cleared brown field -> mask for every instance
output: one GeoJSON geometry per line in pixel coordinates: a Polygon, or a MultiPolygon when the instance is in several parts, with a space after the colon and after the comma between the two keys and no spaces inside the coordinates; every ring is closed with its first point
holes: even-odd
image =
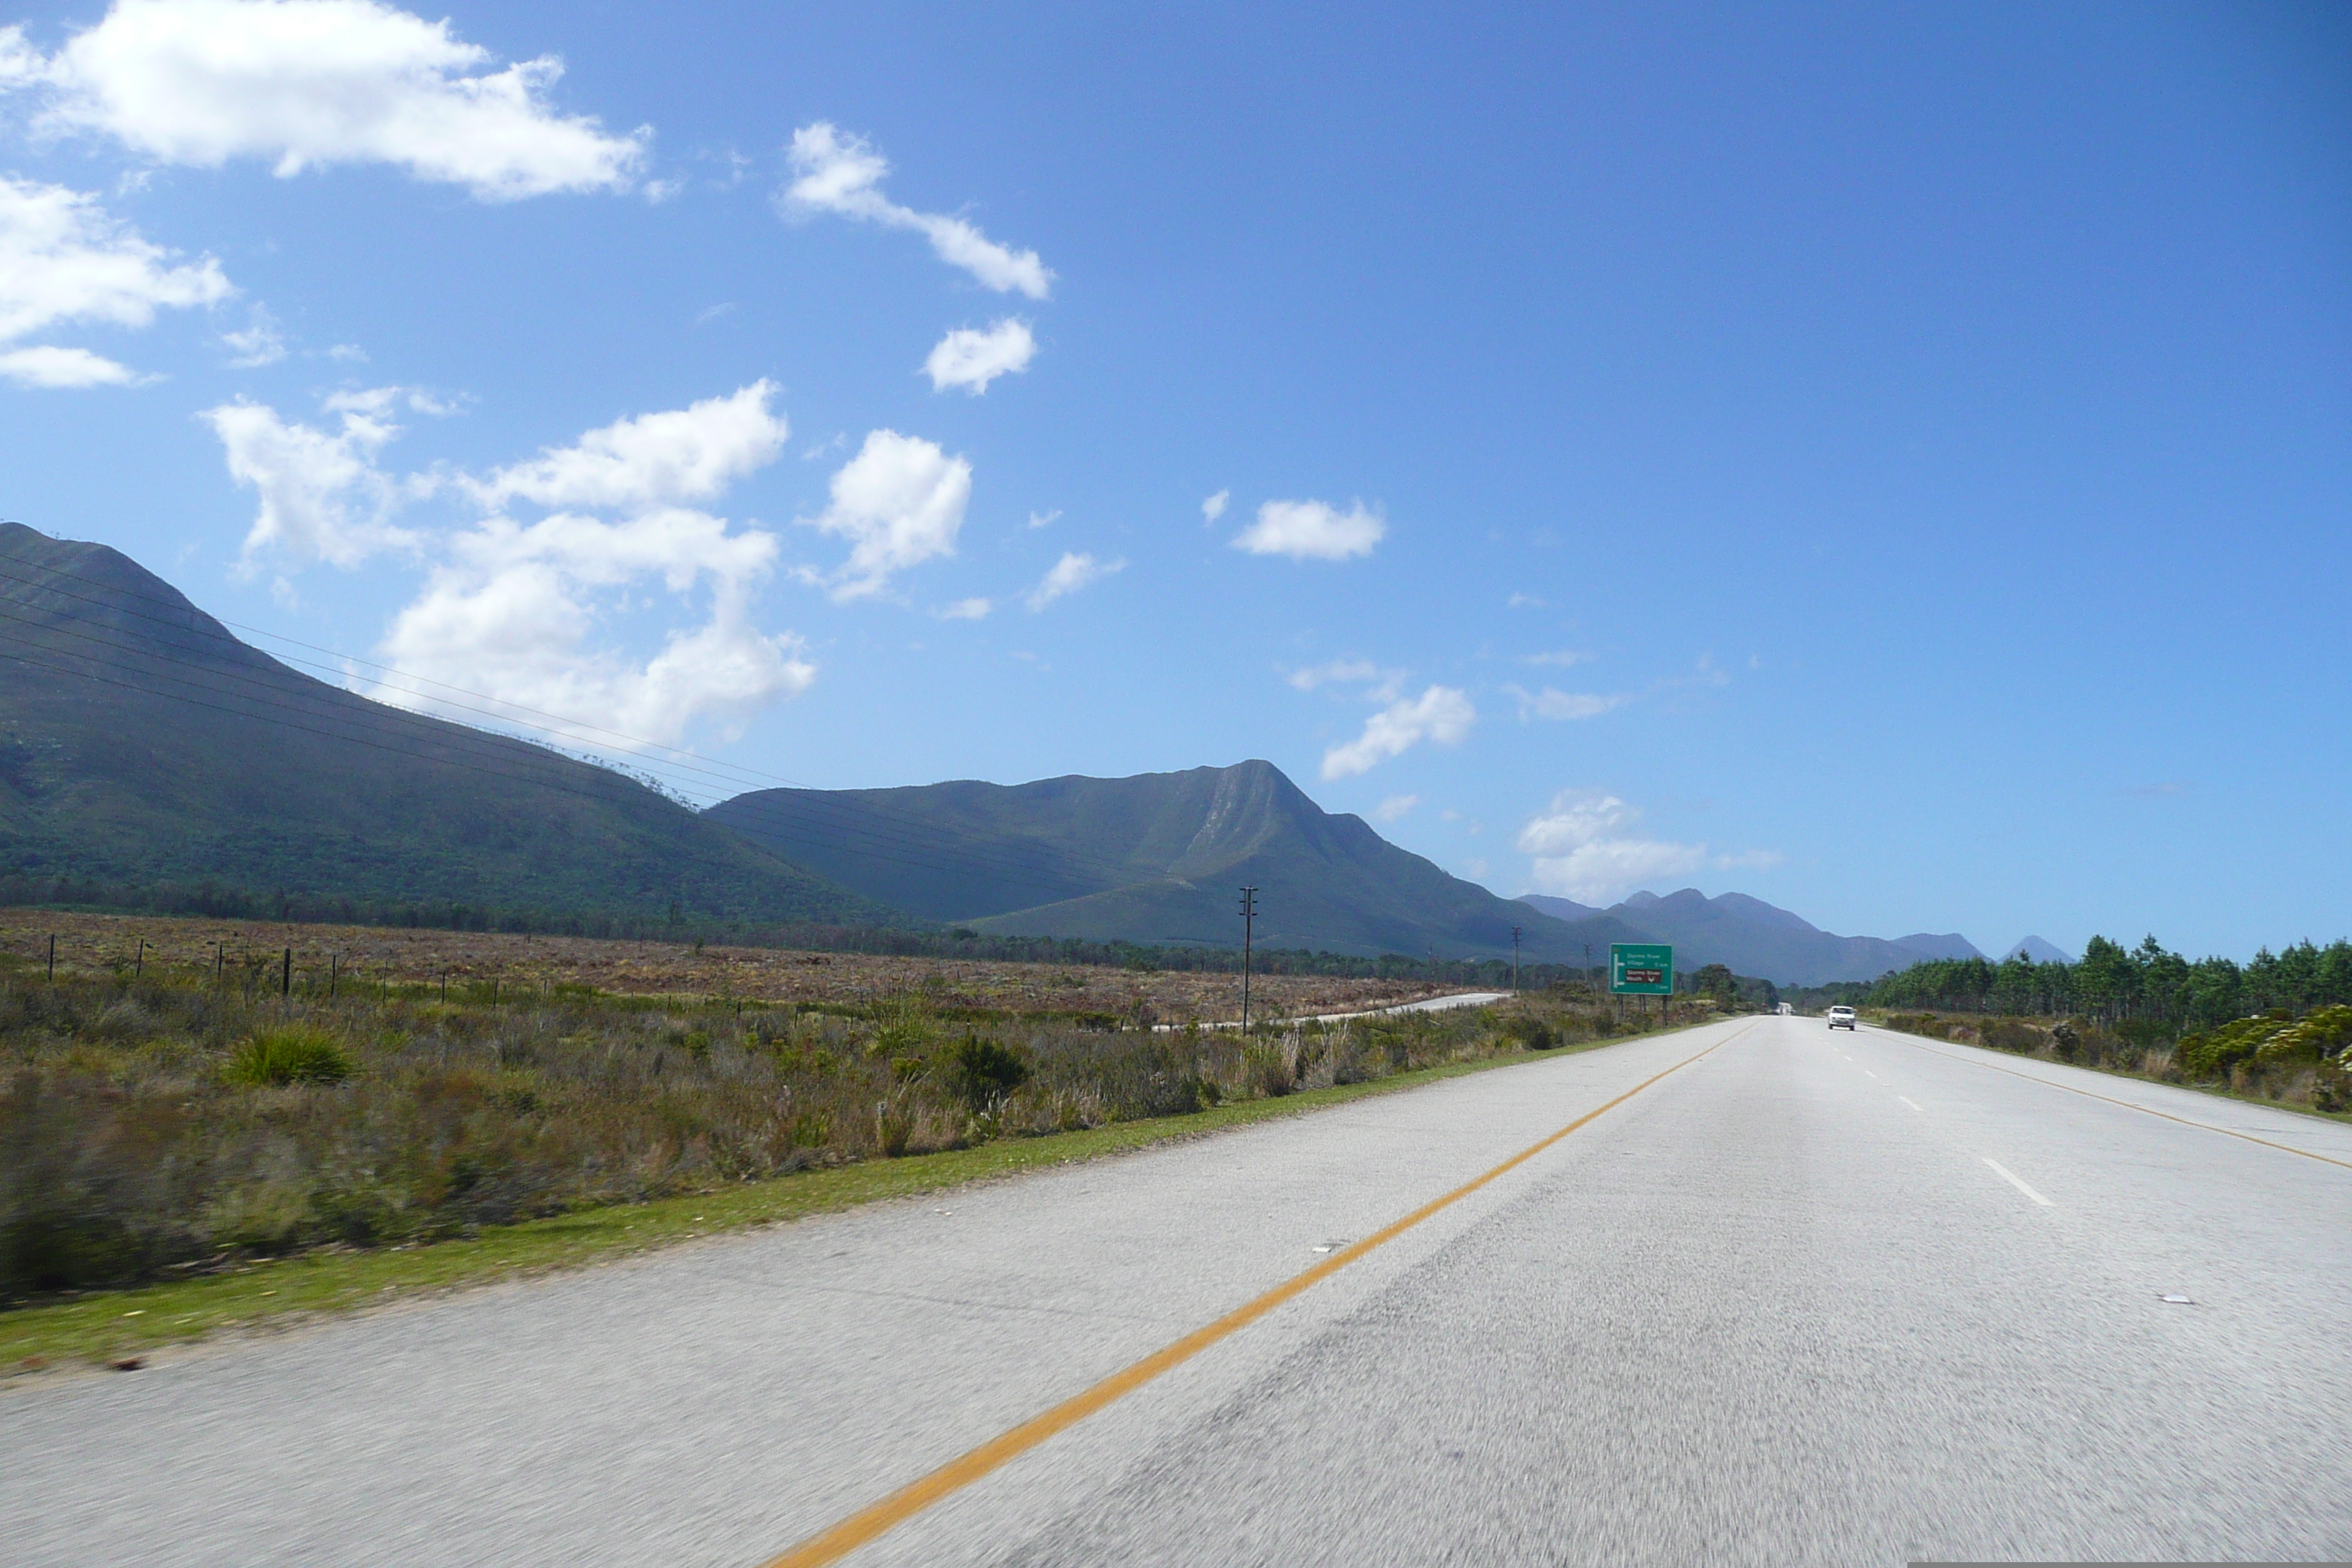
{"type": "MultiPolygon", "coordinates": [[[[920,991],[936,1005],[1061,1013],[1103,1013],[1169,1022],[1223,1020],[1239,1016],[1239,978],[1231,974],[1130,971],[1102,966],[1003,963],[517,934],[0,910],[0,953],[45,963],[53,934],[60,973],[94,974],[130,971],[144,941],[146,963],[180,974],[263,971],[274,987],[285,951],[291,948],[297,986],[323,983],[331,966],[360,982],[465,984],[495,982],[521,990],[573,984],[616,994],[737,997],[775,1003],[856,1004],[920,991]]],[[[1341,1012],[1412,1000],[1451,989],[1418,982],[1318,976],[1258,976],[1251,984],[1254,1015],[1341,1012]]]]}

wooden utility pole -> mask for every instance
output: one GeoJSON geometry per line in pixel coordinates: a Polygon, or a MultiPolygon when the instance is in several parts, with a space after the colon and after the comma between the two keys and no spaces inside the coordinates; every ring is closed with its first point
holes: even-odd
{"type": "Polygon", "coordinates": [[[290,997],[291,949],[289,945],[284,951],[283,965],[281,976],[281,998],[290,997]]]}
{"type": "Polygon", "coordinates": [[[1245,1040],[1248,1027],[1249,1011],[1251,960],[1253,947],[1255,886],[1241,888],[1241,916],[1244,922],[1244,956],[1241,1031],[1245,1040]]]}
{"type": "Polygon", "coordinates": [[[137,953],[134,963],[134,979],[143,978],[143,960],[144,940],[141,937],[138,943],[137,953]]]}
{"type": "Polygon", "coordinates": [[[56,935],[52,933],[48,935],[47,943],[47,980],[53,984],[54,977],[56,949],[56,935]]]}
{"type": "Polygon", "coordinates": [[[1512,991],[1515,997],[1520,990],[1520,964],[1521,928],[1516,925],[1512,929],[1512,935],[1514,953],[1512,971],[1512,991]]]}

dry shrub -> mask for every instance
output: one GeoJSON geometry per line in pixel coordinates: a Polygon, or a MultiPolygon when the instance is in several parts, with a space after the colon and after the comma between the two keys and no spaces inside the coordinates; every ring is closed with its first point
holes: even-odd
{"type": "Polygon", "coordinates": [[[331,1244],[364,1247],[428,1240],[577,1208],[677,1195],[823,1165],[1197,1111],[1218,1103],[1365,1079],[1514,1049],[1540,1026],[1558,1042],[1605,1034],[1606,1016],[1532,997],[1520,1025],[1510,1008],[1300,1026],[1244,1038],[1233,1030],[1101,1028],[959,1009],[951,1029],[929,996],[888,998],[854,1009],[766,1008],[553,992],[500,1003],[367,993],[284,1003],[263,988],[90,977],[30,984],[0,972],[0,1297],[103,1285],[331,1244]]]}

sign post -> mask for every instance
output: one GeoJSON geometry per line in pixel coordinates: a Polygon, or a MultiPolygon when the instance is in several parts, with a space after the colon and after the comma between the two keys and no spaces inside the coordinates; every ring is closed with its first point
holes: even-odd
{"type": "Polygon", "coordinates": [[[1667,1021],[1668,1000],[1674,990],[1673,948],[1669,945],[1615,943],[1611,946],[1611,993],[1622,995],[1657,995],[1661,1000],[1661,1026],[1667,1021]]]}

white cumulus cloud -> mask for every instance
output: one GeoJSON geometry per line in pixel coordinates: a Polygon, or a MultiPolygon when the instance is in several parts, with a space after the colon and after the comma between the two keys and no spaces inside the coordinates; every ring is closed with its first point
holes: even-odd
{"type": "Polygon", "coordinates": [[[1065,552],[1056,563],[1024,598],[1025,606],[1033,613],[1040,612],[1055,600],[1078,590],[1096,581],[1123,570],[1126,563],[1122,560],[1101,562],[1090,553],[1065,552]]]}
{"type": "Polygon", "coordinates": [[[1345,513],[1320,500],[1269,500],[1259,507],[1255,521],[1234,539],[1234,547],[1256,555],[1286,555],[1297,560],[1339,561],[1370,554],[1385,532],[1385,521],[1358,501],[1345,513]]]}
{"type": "Polygon", "coordinates": [[[1036,345],[1029,326],[1016,318],[1000,320],[985,331],[965,328],[952,330],[933,348],[923,367],[937,392],[959,386],[973,395],[983,395],[990,382],[1001,375],[1024,372],[1034,356],[1036,345]]]}
{"type": "Polygon", "coordinates": [[[222,442],[231,477],[258,492],[259,508],[243,545],[244,564],[250,570],[266,552],[299,565],[323,562],[349,569],[383,549],[414,547],[418,537],[391,522],[405,487],[377,467],[376,456],[402,429],[386,416],[395,387],[330,399],[328,410],[340,416],[340,427],[331,431],[282,418],[268,405],[241,400],[215,406],[201,414],[222,442]]]}
{"type": "Polygon", "coordinates": [[[778,388],[763,378],[727,396],[703,400],[685,408],[628,417],[585,434],[572,446],[546,449],[536,458],[496,470],[485,480],[467,480],[467,487],[484,506],[494,508],[517,498],[543,506],[611,510],[712,499],[735,480],[775,460],[790,434],[787,420],[768,406],[778,388]]]}
{"type": "Polygon", "coordinates": [[[18,83],[47,89],[46,127],[104,134],[134,153],[165,163],[213,168],[241,156],[268,160],[280,177],[335,163],[385,163],[421,179],[459,184],[482,200],[509,200],[561,191],[623,190],[636,183],[646,134],[609,135],[593,117],[561,114],[547,99],[563,67],[550,55],[493,69],[489,51],[457,38],[448,20],[434,21],[373,0],[117,0],[105,16],[46,59],[17,43],[9,66],[18,83]]]}
{"type": "Polygon", "coordinates": [[[1769,849],[1710,855],[1707,845],[1677,843],[1642,837],[1636,831],[1643,813],[1620,798],[1603,792],[1570,790],[1557,795],[1547,812],[1529,820],[1518,836],[1517,848],[1533,858],[1533,883],[1538,889],[1591,904],[1608,905],[1645,882],[1707,868],[1769,868],[1782,863],[1783,856],[1769,849]]]}
{"type": "Polygon", "coordinates": [[[1467,694],[1459,689],[1433,685],[1416,699],[1400,699],[1371,716],[1359,738],[1327,752],[1322,761],[1322,777],[1329,780],[1356,775],[1424,742],[1451,747],[1465,739],[1477,714],[1467,694]]]}
{"type": "Polygon", "coordinates": [[[890,169],[887,161],[863,137],[844,134],[829,122],[819,121],[795,131],[788,150],[793,178],[782,195],[782,204],[787,212],[827,212],[923,233],[939,257],[997,292],[1018,291],[1034,300],[1047,299],[1054,276],[1034,250],[1015,250],[991,241],[977,226],[960,217],[919,212],[888,200],[878,186],[890,169]]]}
{"type": "Polygon", "coordinates": [[[427,533],[394,525],[398,507],[445,484],[437,476],[394,477],[377,460],[399,430],[395,412],[452,413],[453,402],[415,387],[338,391],[324,401],[336,430],[287,421],[267,406],[239,401],[206,411],[236,479],[260,491],[261,509],[246,544],[248,565],[265,551],[296,563],[322,560],[349,568],[385,547],[402,547],[429,563],[422,592],[394,617],[377,652],[392,668],[370,694],[411,708],[478,719],[448,704],[488,701],[495,715],[592,749],[612,749],[611,731],[674,745],[704,719],[733,727],[761,707],[805,689],[816,675],[798,636],[763,633],[753,621],[751,593],[776,568],[779,539],[677,502],[709,496],[781,452],[783,421],[766,407],[772,388],[761,382],[730,396],[619,422],[483,479],[456,475],[445,488],[480,503],[490,515],[452,531],[427,533]],[[616,645],[622,617],[662,617],[663,598],[649,584],[683,604],[708,595],[709,611],[664,630],[659,651],[642,657],[616,645]],[[514,500],[554,509],[529,522],[505,513],[514,500]]]}
{"type": "Polygon", "coordinates": [[[831,505],[808,525],[852,542],[850,558],[829,576],[803,572],[803,579],[824,584],[835,600],[849,600],[882,593],[893,574],[939,556],[952,554],[971,490],[971,468],[966,458],[950,458],[934,443],[885,429],[870,432],[857,454],[830,481],[831,505]]]}
{"type": "MultiPolygon", "coordinates": [[[[235,292],[212,257],[184,262],[107,213],[95,195],[0,174],[0,347],[68,323],[95,322],[138,329],[150,325],[158,309],[210,306],[235,292]]],[[[10,377],[26,384],[51,386],[127,384],[140,378],[135,374],[88,350],[26,347],[12,353],[10,377]]]]}
{"type": "Polygon", "coordinates": [[[388,677],[370,695],[426,711],[437,706],[433,681],[490,696],[501,715],[593,748],[612,743],[587,725],[676,745],[700,719],[737,723],[763,706],[806,690],[817,673],[797,636],[761,634],[750,616],[750,590],[772,568],[778,550],[775,536],[757,530],[731,533],[725,521],[687,509],[667,508],[614,522],[562,512],[527,526],[494,517],[445,542],[448,558],[432,571],[423,593],[396,616],[377,651],[386,663],[424,681],[388,677]],[[612,592],[656,577],[675,595],[686,595],[706,578],[711,583],[711,611],[703,624],[668,631],[660,652],[643,661],[593,642],[612,592]],[[544,714],[579,721],[550,725],[544,714]]]}

